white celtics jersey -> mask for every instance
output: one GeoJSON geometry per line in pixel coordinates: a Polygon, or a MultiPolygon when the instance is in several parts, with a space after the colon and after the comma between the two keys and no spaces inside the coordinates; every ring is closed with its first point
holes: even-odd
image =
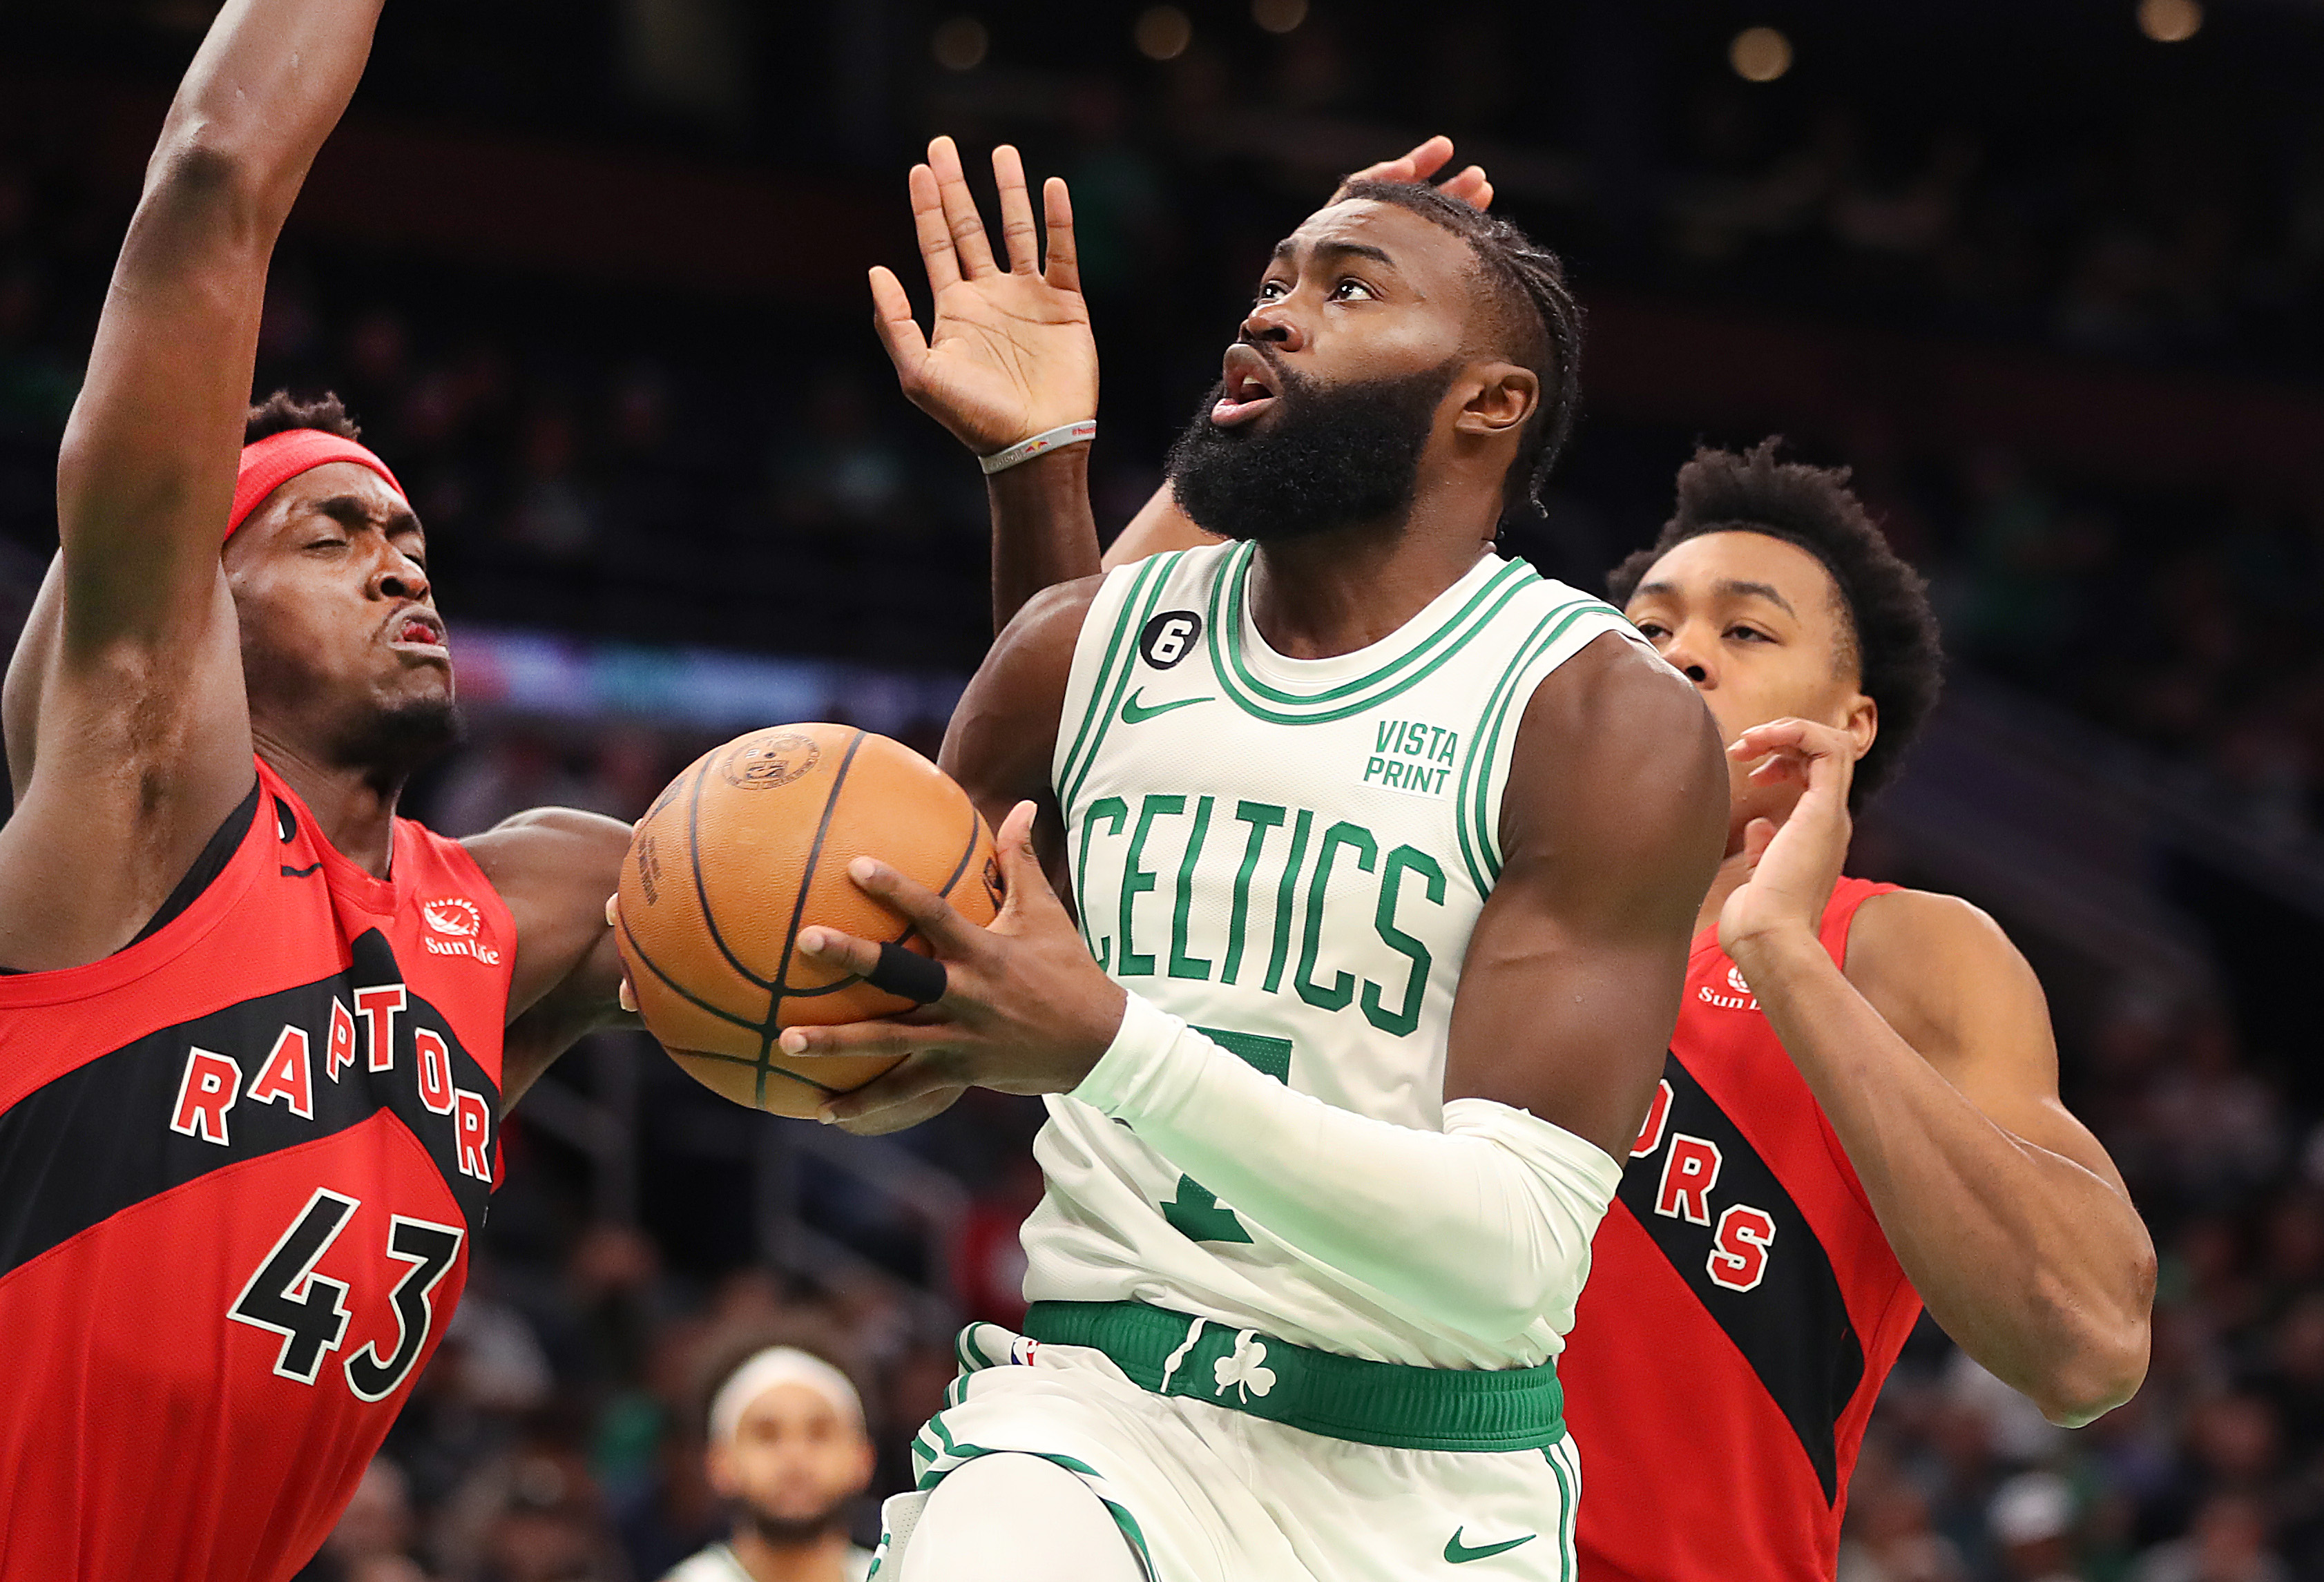
{"type": "MultiPolygon", "coordinates": [[[[1490,554],[1402,628],[1368,648],[1326,659],[1290,660],[1267,646],[1248,609],[1252,546],[1231,545],[1156,556],[1109,575],[1078,637],[1053,764],[1081,923],[1091,952],[1117,981],[1197,1027],[1258,1069],[1330,1104],[1399,1126],[1440,1131],[1448,1024],[1470,934],[1499,869],[1499,811],[1520,717],[1541,678],[1603,632],[1637,635],[1613,608],[1490,554]]],[[[1422,1320],[1372,1287],[1328,1269],[1272,1237],[1091,1106],[1056,1095],[1037,1147],[1048,1191],[1024,1228],[1029,1301],[1142,1301],[1369,1360],[1441,1366],[1511,1367],[1541,1364],[1563,1346],[1546,1320],[1514,1340],[1488,1341],[1422,1320]]]]}

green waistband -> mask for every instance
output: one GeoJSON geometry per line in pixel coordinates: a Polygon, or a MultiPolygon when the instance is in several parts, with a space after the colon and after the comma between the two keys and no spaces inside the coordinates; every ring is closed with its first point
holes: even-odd
{"type": "Polygon", "coordinates": [[[1139,1303],[1043,1301],[1031,1305],[1022,1333],[1044,1344],[1088,1347],[1103,1352],[1138,1385],[1161,1394],[1195,1399],[1326,1437],[1384,1447],[1445,1451],[1500,1452],[1544,1449],[1563,1439],[1562,1393],[1554,1364],[1508,1370],[1443,1369],[1374,1362],[1302,1347],[1279,1338],[1139,1303]]]}

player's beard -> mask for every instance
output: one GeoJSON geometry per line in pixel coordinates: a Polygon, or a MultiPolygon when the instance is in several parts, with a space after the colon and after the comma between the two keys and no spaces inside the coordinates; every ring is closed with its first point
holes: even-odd
{"type": "Polygon", "coordinates": [[[332,762],[361,772],[368,782],[386,788],[400,787],[413,772],[459,743],[465,732],[464,721],[449,695],[410,699],[383,707],[368,709],[344,722],[331,750],[332,762]]]}
{"type": "Polygon", "coordinates": [[[757,1536],[772,1549],[795,1549],[807,1547],[845,1529],[847,1512],[856,1496],[849,1495],[833,1500],[818,1512],[802,1515],[779,1515],[746,1502],[742,1503],[741,1514],[757,1536]]]}
{"type": "Polygon", "coordinates": [[[1254,423],[1222,428],[1208,415],[1223,392],[1223,382],[1213,388],[1168,454],[1167,469],[1178,505],[1204,529],[1226,538],[1267,542],[1296,538],[1371,522],[1401,522],[1416,497],[1420,460],[1432,433],[1436,411],[1461,364],[1456,357],[1435,368],[1387,379],[1321,383],[1273,363],[1282,386],[1270,410],[1254,423]]]}

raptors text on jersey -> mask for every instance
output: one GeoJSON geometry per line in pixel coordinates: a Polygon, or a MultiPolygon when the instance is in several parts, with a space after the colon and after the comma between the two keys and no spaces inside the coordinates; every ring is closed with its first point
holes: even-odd
{"type": "Polygon", "coordinates": [[[449,1319],[494,1182],[502,1035],[515,938],[508,911],[460,846],[399,819],[388,880],[374,878],[328,845],[299,798],[261,761],[258,813],[226,867],[181,915],[119,953],[79,968],[0,979],[0,1333],[8,1336],[13,1384],[0,1403],[0,1578],[283,1579],[303,1566],[330,1529],[449,1319]]]}
{"type": "MultiPolygon", "coordinates": [[[[1665,1072],[1592,1252],[1592,1268],[1560,1367],[1569,1422],[1581,1447],[1588,1480],[1576,1533],[1582,1582],[1820,1582],[1832,1576],[1848,1481],[1876,1395],[1921,1310],[1829,1122],[1713,932],[1697,941],[1665,1072]]],[[[1896,888],[1843,878],[1821,919],[1821,941],[1843,964],[1849,928],[1862,901],[1896,888]]]]}

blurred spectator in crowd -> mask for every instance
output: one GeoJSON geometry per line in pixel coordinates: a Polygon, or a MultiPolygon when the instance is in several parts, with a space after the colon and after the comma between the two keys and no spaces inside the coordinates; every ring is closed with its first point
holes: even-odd
{"type": "Polygon", "coordinates": [[[352,1499],[316,1559],[299,1574],[298,1582],[428,1582],[428,1576],[412,1557],[414,1519],[408,1482],[395,1462],[383,1455],[371,1461],[352,1499]]]}
{"type": "Polygon", "coordinates": [[[605,1514],[603,1497],[575,1440],[578,1425],[567,1415],[552,1412],[532,1421],[520,1442],[471,1473],[439,1517],[436,1547],[448,1582],[634,1582],[605,1514]]]}
{"type": "Polygon", "coordinates": [[[673,1568],[664,1582],[864,1582],[873,1557],[848,1541],[851,1509],[871,1485],[875,1460],[861,1396],[844,1375],[828,1362],[796,1347],[773,1347],[752,1353],[721,1383],[710,1404],[706,1465],[710,1487],[735,1511],[731,1534],[673,1568]]]}
{"type": "Polygon", "coordinates": [[[2205,1502],[2188,1536],[2160,1545],[2143,1557],[2131,1574],[2130,1582],[2291,1582],[2291,1573],[2268,1543],[2266,1513],[2260,1501],[2248,1495],[2221,1495],[2205,1502]]]}
{"type": "Polygon", "coordinates": [[[1988,1513],[1992,1532],[2006,1576],[2013,1582],[2076,1582],[2070,1541],[2075,1518],[2073,1492],[2064,1479],[2050,1472],[2030,1472],[2011,1478],[1997,1490],[1988,1513]]]}

